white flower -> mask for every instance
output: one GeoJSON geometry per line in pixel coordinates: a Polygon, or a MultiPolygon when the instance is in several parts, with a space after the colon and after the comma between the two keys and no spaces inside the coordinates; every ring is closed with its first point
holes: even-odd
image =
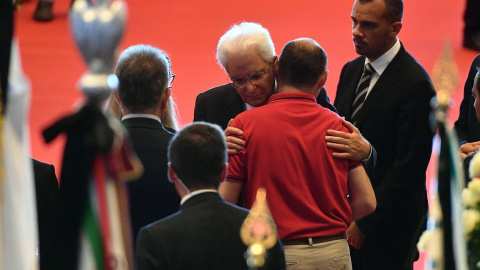
{"type": "Polygon", "coordinates": [[[468,189],[475,193],[480,194],[480,178],[474,178],[473,180],[468,183],[468,189]]]}
{"type": "Polygon", "coordinates": [[[480,201],[480,194],[473,191],[467,188],[466,188],[462,190],[461,196],[462,202],[464,206],[469,207],[476,207],[477,205],[480,201]]]}
{"type": "Polygon", "coordinates": [[[462,214],[463,221],[465,230],[465,232],[467,236],[479,225],[480,219],[480,212],[474,209],[465,209],[462,214]]]}
{"type": "Polygon", "coordinates": [[[480,154],[478,153],[476,153],[473,157],[470,163],[469,170],[469,174],[470,178],[474,178],[476,176],[480,174],[480,154]]]}

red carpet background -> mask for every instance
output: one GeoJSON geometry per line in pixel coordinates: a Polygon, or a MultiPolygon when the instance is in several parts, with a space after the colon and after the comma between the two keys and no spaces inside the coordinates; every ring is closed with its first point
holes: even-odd
{"type": "MultiPolygon", "coordinates": [[[[217,40],[232,24],[247,21],[258,22],[270,30],[278,55],[286,42],[299,37],[309,37],[315,39],[327,52],[329,59],[328,67],[330,74],[326,85],[329,96],[333,102],[340,71],[345,62],[356,57],[352,44],[350,15],[353,0],[329,0],[275,1],[271,0],[217,1],[213,0],[127,1],[129,8],[129,18],[120,51],[133,44],[150,44],[166,51],[172,60],[172,70],[177,76],[173,84],[173,94],[179,109],[182,126],[192,121],[195,98],[198,93],[227,82],[227,76],[215,60],[217,40]]],[[[40,160],[54,164],[58,175],[60,171],[63,140],[58,139],[49,145],[45,144],[41,135],[42,130],[62,116],[71,112],[83,95],[76,87],[76,82],[87,69],[76,48],[70,33],[67,17],[70,1],[56,0],[54,6],[55,20],[47,23],[36,22],[31,18],[37,1],[29,0],[16,14],[15,32],[20,44],[24,71],[30,79],[32,88],[30,124],[32,156],[40,160]]],[[[459,84],[449,116],[453,121],[458,115],[458,108],[463,94],[462,89],[469,67],[477,52],[462,48],[461,43],[462,38],[464,1],[423,0],[419,1],[405,1],[405,10],[402,30],[399,37],[409,52],[431,73],[433,65],[440,55],[445,39],[450,42],[459,70],[459,84]]]]}

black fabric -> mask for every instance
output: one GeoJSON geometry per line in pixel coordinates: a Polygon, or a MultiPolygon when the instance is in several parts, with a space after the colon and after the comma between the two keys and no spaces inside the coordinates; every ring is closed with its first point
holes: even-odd
{"type": "MultiPolygon", "coordinates": [[[[233,270],[239,269],[248,270],[243,253],[248,249],[240,238],[240,228],[248,214],[248,210],[235,206],[224,201],[218,193],[209,192],[196,195],[186,201],[178,212],[153,224],[142,228],[138,237],[136,257],[136,270],[158,270],[165,269],[188,270],[197,269],[222,270],[226,269],[233,270]]],[[[285,258],[280,241],[277,236],[277,244],[269,250],[266,265],[259,269],[285,269],[285,258]]]]}
{"type": "Polygon", "coordinates": [[[148,118],[130,118],[122,121],[129,133],[131,143],[135,152],[142,163],[144,168],[144,174],[138,179],[127,183],[128,194],[130,205],[130,213],[133,239],[135,243],[138,232],[140,228],[169,215],[177,211],[180,204],[180,198],[175,189],[173,184],[169,182],[167,174],[168,170],[168,162],[167,155],[168,145],[174,134],[167,131],[159,121],[148,118]]]}
{"type": "Polygon", "coordinates": [[[44,137],[47,142],[51,141],[57,136],[62,133],[67,134],[67,139],[63,157],[60,181],[60,201],[58,209],[57,223],[58,229],[55,239],[57,253],[56,264],[52,269],[77,269],[78,265],[78,251],[83,218],[85,214],[86,204],[89,197],[89,181],[91,181],[93,164],[95,155],[104,153],[113,145],[113,132],[110,128],[106,119],[99,106],[95,104],[86,104],[77,112],[61,119],[43,132],[44,137]]]}
{"type": "Polygon", "coordinates": [[[464,14],[464,36],[470,36],[480,32],[480,0],[467,0],[466,2],[466,6],[464,14]]]}
{"type": "Polygon", "coordinates": [[[13,2],[8,0],[6,1],[0,1],[0,63],[0,78],[1,102],[3,110],[2,113],[6,112],[6,101],[7,93],[8,77],[10,66],[10,59],[12,40],[14,23],[13,18],[13,2]]]}
{"type": "Polygon", "coordinates": [[[57,209],[59,201],[59,188],[57,179],[55,174],[55,170],[53,165],[45,163],[32,159],[36,192],[37,212],[39,238],[40,270],[51,269],[55,266],[57,253],[54,239],[57,229],[56,225],[57,219],[57,209]]]}

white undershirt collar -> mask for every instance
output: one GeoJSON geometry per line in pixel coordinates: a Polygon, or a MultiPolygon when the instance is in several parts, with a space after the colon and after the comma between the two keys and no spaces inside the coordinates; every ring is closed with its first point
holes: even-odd
{"type": "Polygon", "coordinates": [[[385,70],[389,64],[397,54],[401,48],[401,44],[399,40],[397,38],[397,40],[393,47],[391,48],[379,58],[372,62],[369,61],[367,57],[365,60],[365,66],[367,63],[371,63],[372,67],[374,68],[375,72],[372,76],[367,94],[368,95],[378,79],[385,70]]]}
{"type": "Polygon", "coordinates": [[[209,189],[201,189],[192,192],[184,196],[181,200],[180,205],[183,205],[187,200],[196,195],[203,193],[211,192],[218,193],[218,191],[217,190],[209,189]]]}
{"type": "Polygon", "coordinates": [[[129,114],[122,116],[121,120],[129,119],[134,118],[148,118],[159,121],[161,124],[161,121],[159,117],[155,115],[149,114],[141,114],[135,113],[137,114],[129,114]]]}

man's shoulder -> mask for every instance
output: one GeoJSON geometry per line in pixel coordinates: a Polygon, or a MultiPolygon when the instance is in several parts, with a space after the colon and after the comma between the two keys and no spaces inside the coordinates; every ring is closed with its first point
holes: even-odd
{"type": "Polygon", "coordinates": [[[199,97],[202,97],[202,99],[210,99],[219,98],[227,96],[238,96],[238,94],[231,84],[225,84],[223,85],[211,88],[198,94],[199,97]]]}

